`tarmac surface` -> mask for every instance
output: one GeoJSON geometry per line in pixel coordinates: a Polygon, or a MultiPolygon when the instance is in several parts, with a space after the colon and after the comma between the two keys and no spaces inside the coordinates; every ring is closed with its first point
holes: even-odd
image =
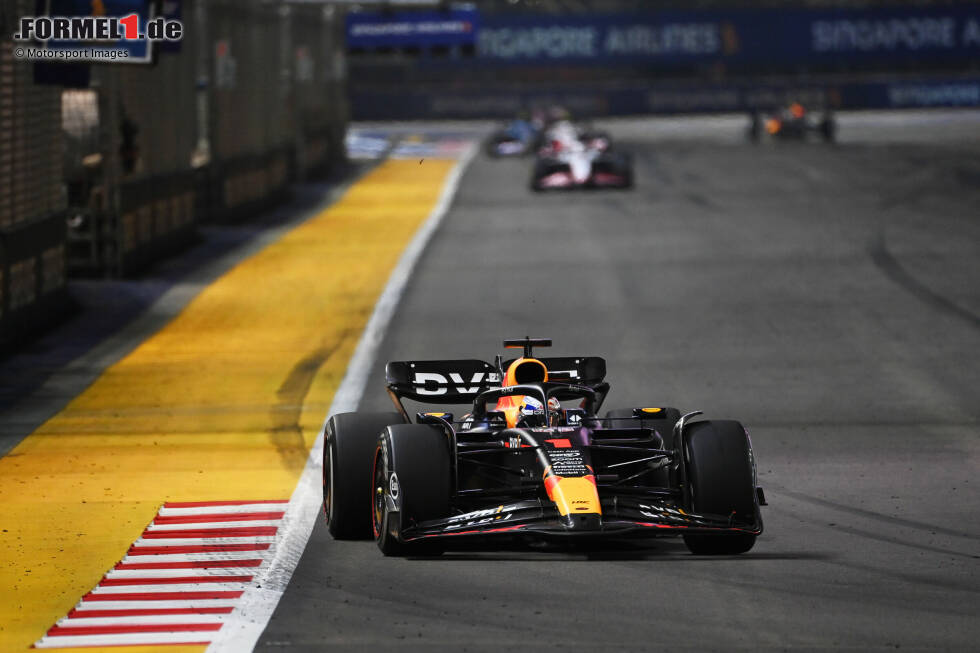
{"type": "Polygon", "coordinates": [[[750,146],[743,139],[744,118],[609,122],[610,131],[635,155],[637,187],[633,191],[533,194],[527,187],[531,161],[475,159],[466,173],[453,206],[423,257],[388,332],[360,410],[390,410],[382,382],[386,360],[467,357],[493,359],[504,337],[552,336],[553,354],[605,356],[612,389],[607,408],[662,404],[743,421],[751,433],[769,506],[763,509],[766,529],[750,554],[723,558],[694,557],[675,538],[616,545],[598,551],[528,548],[468,550],[428,559],[384,558],[372,542],[333,541],[319,520],[306,552],[257,650],[707,650],[942,649],[975,650],[980,636],[980,171],[980,126],[975,111],[915,114],[842,116],[840,145],[785,143],[750,146]]]}
{"type": "MultiPolygon", "coordinates": [[[[423,255],[386,335],[361,410],[390,410],[382,384],[386,360],[468,357],[493,359],[505,337],[552,336],[553,354],[605,356],[612,389],[606,408],[664,404],[743,422],[750,430],[769,506],[763,509],[766,530],[750,554],[724,558],[692,557],[679,539],[618,543],[593,551],[528,546],[452,551],[438,558],[385,559],[372,542],[334,542],[320,520],[257,651],[381,650],[827,650],[975,650],[980,639],[980,230],[980,111],[926,111],[840,114],[840,144],[746,144],[744,116],[618,120],[601,123],[635,156],[637,187],[631,191],[534,194],[528,188],[531,161],[476,158],[467,170],[452,207],[423,255]]],[[[100,374],[166,325],[226,271],[281,237],[337,196],[326,188],[306,187],[293,205],[249,225],[204,229],[204,243],[135,281],[72,281],[79,314],[0,364],[0,453],[5,453],[87,388],[100,374]]],[[[489,124],[381,126],[396,139],[421,130],[464,138],[487,132],[489,124]]]]}

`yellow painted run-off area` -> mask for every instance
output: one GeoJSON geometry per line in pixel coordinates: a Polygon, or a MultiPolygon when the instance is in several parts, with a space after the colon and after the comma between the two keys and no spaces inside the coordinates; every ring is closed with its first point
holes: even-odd
{"type": "MultiPolygon", "coordinates": [[[[208,285],[175,319],[102,374],[96,382],[0,460],[0,652],[25,650],[75,605],[126,552],[164,501],[250,500],[288,498],[293,491],[355,345],[402,250],[432,210],[454,161],[387,161],[356,183],[339,201],[208,285]]],[[[163,646],[168,653],[203,650],[203,646],[163,646]]]]}

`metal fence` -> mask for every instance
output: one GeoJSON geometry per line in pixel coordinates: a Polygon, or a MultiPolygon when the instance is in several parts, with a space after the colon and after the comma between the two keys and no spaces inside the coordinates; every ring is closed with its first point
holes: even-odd
{"type": "Polygon", "coordinates": [[[40,65],[14,60],[10,39],[19,16],[32,15],[38,9],[34,0],[4,0],[0,7],[0,194],[0,342],[65,307],[66,274],[129,275],[192,241],[198,222],[237,220],[285,198],[289,181],[324,173],[344,157],[343,142],[348,118],[343,16],[338,8],[314,3],[269,2],[264,0],[185,0],[176,4],[185,27],[182,41],[159,47],[153,65],[71,65],[39,75],[40,65]]]}
{"type": "Polygon", "coordinates": [[[65,244],[64,213],[66,198],[61,176],[63,148],[60,89],[34,84],[32,67],[15,60],[13,43],[9,40],[15,14],[33,11],[33,0],[7,0],[0,22],[0,343],[14,339],[37,321],[51,317],[65,309],[65,244]]]}
{"type": "Polygon", "coordinates": [[[76,159],[70,163],[83,175],[71,181],[73,212],[70,267],[79,273],[126,275],[188,243],[199,220],[224,221],[240,219],[285,198],[289,181],[320,173],[343,157],[342,143],[347,119],[342,20],[335,9],[316,5],[265,2],[261,0],[185,0],[180,7],[185,28],[183,41],[164,48],[153,67],[125,66],[93,67],[91,87],[97,95],[100,158],[87,168],[76,159]]]}

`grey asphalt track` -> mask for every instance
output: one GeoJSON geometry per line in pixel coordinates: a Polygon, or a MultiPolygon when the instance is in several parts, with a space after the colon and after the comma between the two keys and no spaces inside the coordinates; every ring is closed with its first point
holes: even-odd
{"type": "Polygon", "coordinates": [[[493,357],[503,337],[551,336],[555,355],[605,355],[613,388],[607,407],[662,404],[743,421],[751,431],[770,507],[763,509],[767,529],[749,555],[715,559],[691,556],[680,541],[667,539],[591,552],[533,549],[452,552],[435,559],[385,559],[371,542],[334,542],[319,520],[299,567],[257,650],[723,650],[930,649],[977,650],[980,638],[980,146],[971,129],[954,138],[940,126],[910,123],[876,138],[872,119],[842,125],[842,145],[748,145],[721,129],[677,133],[654,122],[611,122],[611,128],[637,156],[635,191],[536,195],[527,190],[530,161],[476,159],[466,173],[455,203],[416,271],[383,345],[362,410],[390,409],[381,381],[385,359],[493,357]],[[905,139],[902,133],[929,128],[937,137],[905,139]]]}

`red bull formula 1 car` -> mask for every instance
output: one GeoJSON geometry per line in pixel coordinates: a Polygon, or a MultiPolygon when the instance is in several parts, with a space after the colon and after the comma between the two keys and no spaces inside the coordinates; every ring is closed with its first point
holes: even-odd
{"type": "Polygon", "coordinates": [[[765,138],[780,140],[789,140],[806,141],[810,135],[817,135],[826,142],[831,143],[835,141],[837,129],[836,121],[831,111],[825,110],[818,119],[814,112],[808,110],[802,104],[794,102],[784,107],[776,109],[764,114],[756,110],[750,116],[750,124],[748,130],[748,136],[751,142],[758,142],[765,138]]]}
{"type": "Polygon", "coordinates": [[[387,389],[398,411],[387,413],[348,413],[331,416],[326,425],[323,461],[323,506],[330,533],[337,539],[374,537],[384,555],[435,554],[458,542],[499,538],[577,539],[680,535],[694,554],[737,554],[749,551],[763,528],[760,507],[766,503],[757,481],[750,439],[740,422],[699,419],[700,410],[682,415],[675,407],[649,406],[599,412],[609,390],[603,359],[596,357],[534,358],[533,347],[551,346],[550,339],[504,340],[505,347],[523,347],[523,356],[507,362],[498,357],[493,365],[477,360],[389,362],[386,369],[387,389]],[[470,405],[457,419],[450,411],[408,413],[403,401],[470,405]]]}

